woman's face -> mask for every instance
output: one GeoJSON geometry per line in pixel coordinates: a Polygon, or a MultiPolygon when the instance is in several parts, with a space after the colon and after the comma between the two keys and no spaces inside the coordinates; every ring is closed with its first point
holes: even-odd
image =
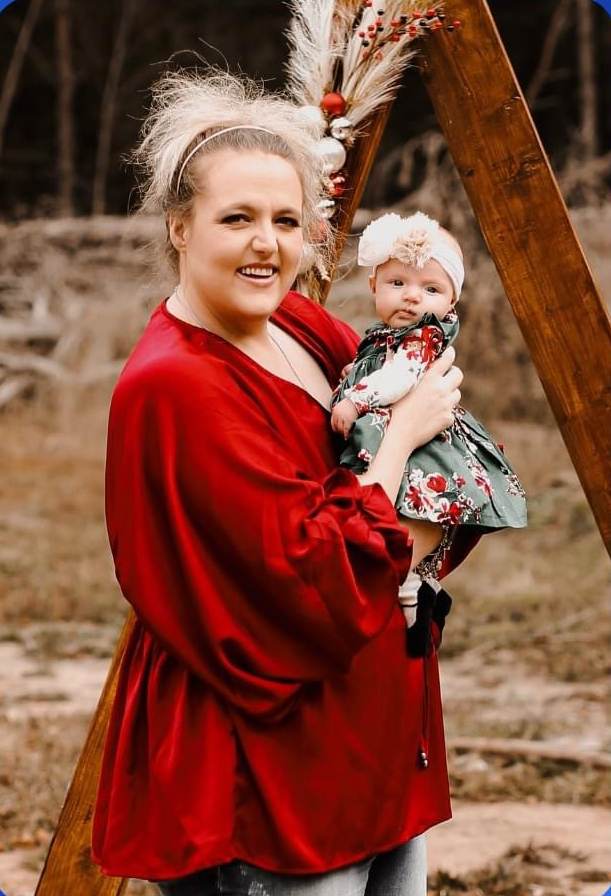
{"type": "Polygon", "coordinates": [[[205,324],[234,332],[247,332],[275,311],[296,277],[302,250],[302,187],[295,168],[287,159],[261,152],[240,153],[231,149],[202,157],[201,170],[202,189],[195,199],[190,215],[185,219],[170,218],[170,236],[180,256],[181,287],[205,324]]]}

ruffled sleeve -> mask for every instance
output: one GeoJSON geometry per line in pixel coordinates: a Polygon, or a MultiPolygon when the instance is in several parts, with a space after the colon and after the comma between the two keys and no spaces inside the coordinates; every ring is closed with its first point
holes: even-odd
{"type": "Polygon", "coordinates": [[[110,418],[107,469],[107,523],[119,584],[143,624],[174,657],[218,692],[235,709],[268,724],[282,718],[311,685],[347,670],[355,653],[386,626],[396,607],[397,586],[407,573],[411,556],[404,531],[397,525],[394,508],[379,485],[362,487],[354,474],[339,468],[321,479],[313,478],[280,438],[255,402],[216,382],[214,389],[185,374],[155,372],[124,379],[115,392],[110,418]]]}

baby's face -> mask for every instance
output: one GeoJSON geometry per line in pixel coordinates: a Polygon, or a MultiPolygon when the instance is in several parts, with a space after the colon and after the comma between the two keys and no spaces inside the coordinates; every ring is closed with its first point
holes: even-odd
{"type": "Polygon", "coordinates": [[[455,303],[453,285],[448,275],[437,261],[431,260],[421,269],[407,265],[395,259],[391,259],[377,267],[375,276],[370,277],[370,287],[375,297],[376,310],[381,319],[391,327],[396,328],[404,327],[416,322],[427,312],[435,314],[439,319],[445,317],[455,303]]]}

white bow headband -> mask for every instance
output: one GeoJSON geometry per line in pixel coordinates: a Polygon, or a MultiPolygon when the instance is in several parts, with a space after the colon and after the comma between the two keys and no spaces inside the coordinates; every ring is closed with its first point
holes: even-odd
{"type": "Polygon", "coordinates": [[[363,232],[358,246],[358,261],[360,265],[376,268],[391,258],[396,258],[401,262],[421,268],[431,259],[437,261],[447,274],[453,285],[456,298],[460,295],[464,280],[464,266],[459,254],[441,234],[438,222],[419,212],[405,219],[394,213],[384,215],[370,223],[363,232]]]}

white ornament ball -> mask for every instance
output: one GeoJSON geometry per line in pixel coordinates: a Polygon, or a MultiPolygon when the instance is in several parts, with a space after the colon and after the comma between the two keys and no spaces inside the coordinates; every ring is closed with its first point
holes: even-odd
{"type": "Polygon", "coordinates": [[[325,174],[329,174],[342,168],[346,160],[346,151],[341,143],[337,140],[331,137],[324,137],[315,145],[315,151],[323,163],[323,169],[325,174]]]}
{"type": "Polygon", "coordinates": [[[325,218],[329,219],[333,216],[336,207],[335,202],[331,199],[323,199],[318,203],[318,207],[325,218]]]}
{"type": "Polygon", "coordinates": [[[298,118],[309,126],[316,135],[320,137],[325,131],[327,122],[324,114],[322,110],[319,106],[311,105],[306,105],[300,107],[297,111],[298,118]]]}
{"type": "Polygon", "coordinates": [[[351,135],[353,127],[352,123],[348,118],[342,117],[331,120],[330,129],[332,137],[338,140],[345,140],[351,135]]]}

